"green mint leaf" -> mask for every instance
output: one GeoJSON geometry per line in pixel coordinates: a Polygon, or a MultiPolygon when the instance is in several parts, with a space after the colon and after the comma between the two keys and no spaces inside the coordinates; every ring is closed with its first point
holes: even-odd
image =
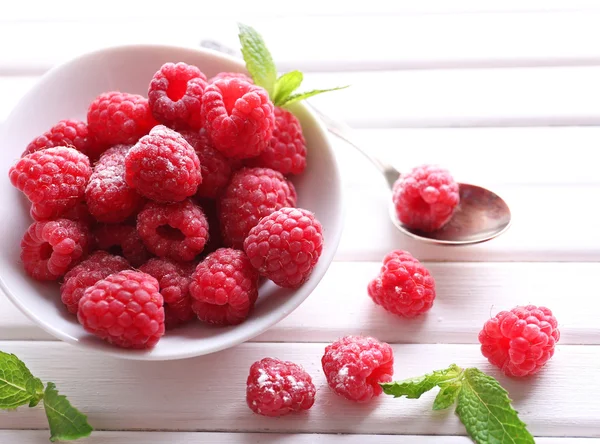
{"type": "Polygon", "coordinates": [[[73,440],[84,437],[89,436],[93,430],[87,421],[87,416],[83,414],[70,404],[64,395],[59,395],[54,383],[48,381],[44,396],[44,406],[50,429],[51,434],[50,441],[65,440],[73,440]]]}
{"type": "Polygon", "coordinates": [[[299,87],[302,82],[303,78],[303,74],[299,71],[295,70],[282,75],[277,80],[274,87],[273,101],[275,106],[279,106],[286,101],[293,91],[294,91],[299,87]]]}
{"type": "Polygon", "coordinates": [[[239,32],[239,39],[241,46],[241,50],[247,69],[251,76],[255,84],[260,86],[266,89],[270,97],[273,97],[273,90],[277,76],[276,68],[270,53],[267,48],[260,34],[253,28],[247,25],[242,24],[238,24],[239,32]]]}
{"type": "Polygon", "coordinates": [[[41,381],[33,376],[24,363],[13,354],[4,353],[0,351],[0,409],[14,409],[25,404],[36,405],[39,401],[37,380],[41,385],[41,381]]]}
{"type": "Polygon", "coordinates": [[[516,411],[511,407],[511,401],[506,390],[500,385],[498,381],[475,368],[465,369],[462,379],[462,387],[458,395],[458,401],[456,412],[472,439],[479,444],[497,443],[516,444],[534,444],[534,438],[527,430],[525,425],[519,418],[516,411]]]}
{"type": "Polygon", "coordinates": [[[312,90],[307,92],[290,95],[280,106],[287,106],[298,101],[306,99],[316,95],[321,94],[326,92],[340,90],[349,87],[349,85],[339,87],[319,90],[312,90]]]}
{"type": "Polygon", "coordinates": [[[392,395],[396,398],[398,397],[405,396],[410,399],[418,399],[421,395],[444,382],[453,380],[460,376],[462,370],[457,366],[453,364],[446,369],[440,370],[415,378],[411,378],[401,381],[380,384],[385,394],[392,395]]]}
{"type": "Polygon", "coordinates": [[[442,410],[447,408],[454,404],[456,400],[462,385],[460,381],[456,381],[448,384],[444,383],[441,387],[439,392],[434,401],[433,410],[442,410]]]}

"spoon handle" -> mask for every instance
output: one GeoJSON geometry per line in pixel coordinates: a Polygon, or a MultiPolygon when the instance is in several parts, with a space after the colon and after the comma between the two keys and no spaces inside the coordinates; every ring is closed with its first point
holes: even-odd
{"type": "Polygon", "coordinates": [[[324,114],[309,103],[305,101],[305,104],[311,108],[320,118],[323,122],[328,131],[353,147],[357,150],[371,162],[384,176],[390,188],[392,188],[394,183],[398,178],[399,174],[398,170],[389,164],[373,156],[366,150],[357,145],[352,139],[352,129],[345,123],[334,119],[324,114]]]}

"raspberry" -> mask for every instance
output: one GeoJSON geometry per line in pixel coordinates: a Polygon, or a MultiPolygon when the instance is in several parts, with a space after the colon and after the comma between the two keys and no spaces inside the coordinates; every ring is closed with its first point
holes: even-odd
{"type": "Polygon", "coordinates": [[[137,267],[143,264],[150,258],[150,254],[144,245],[137,231],[135,226],[124,224],[104,224],[95,229],[94,233],[97,245],[100,250],[104,250],[116,255],[123,256],[130,262],[132,266],[137,267]]]}
{"type": "Polygon", "coordinates": [[[390,312],[403,317],[414,317],[431,309],[436,295],[435,288],[435,282],[429,271],[416,259],[410,253],[400,250],[394,250],[385,256],[378,276],[368,284],[368,293],[374,302],[390,312]]]}
{"type": "Polygon", "coordinates": [[[247,404],[253,412],[266,416],[275,417],[310,409],[315,401],[316,390],[311,377],[301,366],[294,363],[273,358],[264,358],[251,366],[247,381],[246,396],[247,404]]]}
{"type": "Polygon", "coordinates": [[[383,393],[379,383],[391,382],[393,373],[393,351],[390,345],[371,337],[347,336],[327,346],[321,362],[329,387],[337,394],[355,402],[366,402],[383,393]]]}
{"type": "Polygon", "coordinates": [[[205,75],[195,66],[181,62],[176,64],[172,63],[166,63],[154,75],[149,87],[148,96],[149,105],[155,119],[166,125],[177,128],[189,127],[197,129],[202,126],[200,114],[202,95],[207,84],[205,75]]]}
{"type": "Polygon", "coordinates": [[[160,257],[166,257],[178,261],[191,261],[202,251],[208,239],[208,224],[202,209],[188,199],[182,202],[171,204],[164,204],[149,202],[139,214],[137,221],[137,230],[142,240],[150,252],[160,257]]]}
{"type": "Polygon", "coordinates": [[[100,280],[105,278],[109,275],[129,268],[129,263],[123,258],[119,256],[115,256],[103,251],[97,251],[84,261],[74,267],[64,276],[64,280],[60,289],[61,299],[70,313],[77,314],[79,301],[87,288],[93,285],[100,280]]]}
{"type": "Polygon", "coordinates": [[[253,265],[261,275],[265,276],[281,287],[298,288],[307,280],[315,266],[322,252],[323,244],[322,226],[312,213],[304,209],[288,208],[283,208],[261,219],[259,223],[251,229],[244,243],[244,249],[253,265]]]}
{"type": "Polygon", "coordinates": [[[106,148],[111,145],[124,144],[135,144],[139,138],[147,134],[157,123],[151,113],[147,98],[141,97],[143,96],[116,91],[99,94],[88,108],[87,120],[90,133],[96,138],[97,142],[106,148]]]}
{"type": "Polygon", "coordinates": [[[266,91],[262,88],[237,78],[217,79],[206,87],[202,100],[202,118],[208,133],[215,147],[227,157],[242,159],[257,156],[265,149],[272,135],[274,124],[274,108],[266,91]]]}
{"type": "Polygon", "coordinates": [[[160,292],[163,297],[165,306],[165,322],[167,330],[173,328],[194,318],[194,313],[191,306],[191,302],[189,294],[189,286],[193,269],[193,265],[177,263],[168,259],[160,258],[153,258],[139,268],[139,270],[152,276],[158,280],[160,292]]]}
{"type": "Polygon", "coordinates": [[[229,184],[224,191],[219,201],[219,218],[225,245],[242,250],[244,241],[250,230],[258,223],[260,219],[283,207],[294,207],[296,203],[296,192],[292,183],[285,179],[281,173],[267,168],[242,168],[233,174],[229,184]]]}
{"type": "Polygon", "coordinates": [[[159,285],[157,280],[148,274],[131,270],[126,270],[111,275],[97,282],[86,290],[79,303],[78,320],[88,332],[110,343],[123,348],[141,349],[154,347],[163,335],[165,331],[164,318],[163,299],[159,291],[159,285]]]}
{"type": "Polygon", "coordinates": [[[31,210],[37,220],[56,218],[83,200],[86,185],[92,172],[88,157],[73,148],[63,147],[56,147],[34,152],[18,160],[16,164],[9,169],[9,176],[12,184],[26,195],[33,205],[31,210]]]}
{"type": "Polygon", "coordinates": [[[218,80],[235,78],[249,83],[252,84],[254,83],[252,79],[247,75],[243,73],[235,72],[220,72],[214,76],[210,79],[209,79],[208,83],[213,83],[218,80]]]}
{"type": "Polygon", "coordinates": [[[88,127],[85,122],[77,120],[61,120],[55,125],[43,134],[30,142],[22,156],[24,156],[43,149],[54,147],[65,146],[72,147],[76,149],[89,157],[93,157],[94,153],[94,144],[93,139],[89,134],[88,127]]]}
{"type": "Polygon", "coordinates": [[[560,337],[556,319],[548,308],[529,305],[527,306],[518,306],[509,311],[503,311],[487,321],[479,334],[482,354],[487,358],[490,363],[500,368],[507,376],[520,377],[532,375],[538,372],[554,354],[555,346],[560,337]]]}
{"type": "Polygon", "coordinates": [[[130,187],[136,189],[142,196],[161,202],[173,202],[180,201],[195,194],[198,186],[202,181],[199,159],[191,145],[178,133],[161,125],[154,128],[149,135],[142,137],[127,154],[125,161],[125,180],[130,187]]]}
{"type": "Polygon", "coordinates": [[[202,183],[198,186],[196,196],[200,198],[204,197],[211,198],[216,198],[220,192],[227,184],[231,175],[231,165],[227,158],[213,147],[204,129],[199,132],[193,131],[182,131],[181,134],[194,149],[199,159],[202,179],[202,183]]]}
{"type": "Polygon", "coordinates": [[[222,248],[208,255],[198,266],[192,277],[190,285],[190,294],[192,298],[192,308],[200,320],[214,324],[223,325],[236,325],[245,320],[256,301],[258,294],[258,274],[252,266],[245,253],[239,250],[222,248]]]}
{"type": "Polygon", "coordinates": [[[257,157],[249,160],[248,165],[271,168],[280,172],[285,175],[290,174],[299,174],[303,172],[306,166],[306,143],[302,132],[302,128],[298,119],[290,112],[276,106],[275,111],[275,125],[272,136],[265,150],[257,157]]]}
{"type": "Polygon", "coordinates": [[[21,242],[21,260],[27,273],[36,280],[55,280],[62,276],[86,255],[92,240],[89,231],[80,223],[65,219],[59,219],[54,221],[35,222],[30,225],[21,242]]]}
{"type": "Polygon", "coordinates": [[[85,191],[86,202],[90,212],[99,222],[114,223],[122,222],[139,210],[143,204],[143,198],[125,183],[125,157],[130,148],[130,145],[117,145],[104,153],[96,164],[85,191]]]}
{"type": "Polygon", "coordinates": [[[424,165],[415,168],[405,175],[399,177],[393,187],[393,200],[398,218],[400,222],[413,229],[430,232],[440,229],[450,220],[459,202],[459,187],[447,170],[432,165],[424,165]]]}

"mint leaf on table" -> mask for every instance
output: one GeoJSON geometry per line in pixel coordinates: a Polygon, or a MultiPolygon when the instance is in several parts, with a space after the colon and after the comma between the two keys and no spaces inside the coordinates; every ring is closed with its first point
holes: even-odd
{"type": "Polygon", "coordinates": [[[496,442],[503,443],[525,444],[534,443],[533,436],[527,431],[526,426],[518,417],[517,412],[511,406],[511,401],[506,390],[502,388],[498,381],[475,368],[465,370],[456,410],[458,416],[475,442],[480,443],[496,442]]]}
{"type": "Polygon", "coordinates": [[[385,394],[394,396],[395,398],[405,396],[410,399],[418,399],[424,393],[429,391],[435,387],[446,381],[454,380],[461,374],[461,368],[453,364],[446,369],[433,372],[419,377],[407,379],[402,381],[389,383],[382,383],[381,386],[385,394]]]}
{"type": "Polygon", "coordinates": [[[265,44],[260,34],[251,27],[243,24],[238,24],[239,32],[239,38],[241,45],[241,50],[247,69],[255,83],[265,89],[272,96],[277,76],[276,68],[270,53],[265,44]]]}
{"type": "Polygon", "coordinates": [[[54,383],[49,382],[44,393],[44,406],[50,427],[51,435],[50,440],[53,442],[57,440],[74,440],[83,437],[89,436],[93,430],[87,421],[87,416],[83,414],[73,407],[64,395],[59,395],[54,383]]]}
{"type": "Polygon", "coordinates": [[[292,94],[301,84],[303,80],[303,74],[299,71],[295,70],[284,74],[277,79],[277,70],[271,55],[262,37],[255,29],[250,26],[240,23],[238,26],[239,32],[238,36],[240,42],[242,55],[246,65],[246,68],[256,85],[263,87],[268,93],[275,106],[284,106],[325,92],[339,90],[349,86],[326,89],[319,89],[297,94],[292,94]]]}
{"type": "Polygon", "coordinates": [[[40,380],[34,377],[24,363],[13,354],[0,352],[0,408],[8,410],[27,404],[34,407],[39,401],[43,395],[43,386],[40,380]]]}
{"type": "Polygon", "coordinates": [[[446,369],[436,371],[419,377],[407,379],[402,381],[380,384],[384,392],[395,397],[418,398],[423,394],[437,386],[441,389],[433,402],[433,410],[441,410],[449,407],[456,402],[456,413],[474,442],[478,444],[495,444],[499,443],[514,444],[530,444],[535,443],[534,439],[518,416],[518,412],[514,410],[507,392],[497,380],[475,368],[468,368],[464,370],[454,364],[446,369]]]}

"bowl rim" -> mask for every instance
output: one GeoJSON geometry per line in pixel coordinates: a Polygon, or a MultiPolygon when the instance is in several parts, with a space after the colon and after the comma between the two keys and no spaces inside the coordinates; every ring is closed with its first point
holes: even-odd
{"type": "MultiPolygon", "coordinates": [[[[284,319],[300,306],[310,296],[327,272],[333,261],[343,234],[346,211],[344,187],[336,152],[324,124],[309,107],[300,102],[293,104],[312,119],[315,128],[325,143],[332,160],[331,176],[335,178],[338,200],[337,230],[328,234],[327,242],[330,248],[319,259],[326,264],[321,276],[307,281],[302,287],[307,295],[280,308],[281,314],[268,317],[269,321],[260,328],[231,338],[227,341],[206,348],[200,353],[194,350],[169,354],[152,354],[153,349],[143,350],[122,349],[93,339],[88,340],[72,336],[57,328],[52,324],[36,316],[9,288],[0,273],[0,289],[12,303],[30,320],[56,339],[79,347],[83,350],[97,350],[109,356],[124,359],[142,361],[164,361],[185,359],[207,355],[243,344],[262,334],[284,319]]],[[[238,66],[240,72],[248,73],[240,58],[208,48],[191,46],[143,43],[139,44],[112,45],[81,53],[52,67],[37,79],[35,83],[19,100],[0,126],[0,141],[8,132],[6,124],[30,96],[34,95],[38,86],[47,78],[87,58],[103,56],[103,54],[123,51],[148,50],[154,49],[180,51],[189,51],[225,60],[238,66]]]]}

